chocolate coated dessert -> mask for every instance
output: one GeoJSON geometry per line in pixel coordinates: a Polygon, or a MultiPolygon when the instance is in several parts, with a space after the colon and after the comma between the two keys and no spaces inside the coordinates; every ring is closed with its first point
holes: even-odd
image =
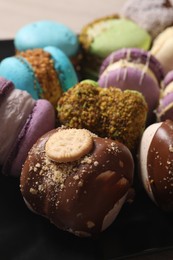
{"type": "Polygon", "coordinates": [[[158,206],[164,210],[169,211],[173,211],[173,123],[170,119],[160,123],[156,123],[150,126],[146,129],[144,133],[141,141],[140,152],[140,164],[142,181],[146,191],[150,197],[158,206]]]}
{"type": "Polygon", "coordinates": [[[30,151],[27,159],[24,165],[21,176],[21,191],[25,201],[30,209],[39,214],[46,217],[59,228],[79,236],[88,236],[96,234],[106,229],[115,219],[124,203],[129,197],[130,192],[133,179],[134,163],[130,151],[122,144],[114,140],[101,138],[84,129],[69,129],[63,127],[52,130],[39,139],[30,151]]]}

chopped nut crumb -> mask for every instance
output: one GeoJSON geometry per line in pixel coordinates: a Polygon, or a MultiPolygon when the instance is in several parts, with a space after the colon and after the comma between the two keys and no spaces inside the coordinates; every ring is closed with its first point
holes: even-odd
{"type": "Polygon", "coordinates": [[[34,195],[36,195],[38,191],[36,189],[32,188],[30,188],[30,193],[34,195]]]}
{"type": "Polygon", "coordinates": [[[95,225],[95,223],[91,221],[89,221],[86,223],[88,228],[90,229],[94,227],[95,225]]]}

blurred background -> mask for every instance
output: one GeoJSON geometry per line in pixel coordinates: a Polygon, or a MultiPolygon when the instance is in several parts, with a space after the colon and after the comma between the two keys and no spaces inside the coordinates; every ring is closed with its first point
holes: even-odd
{"type": "Polygon", "coordinates": [[[8,39],[12,39],[20,28],[26,24],[32,22],[39,20],[46,19],[50,19],[64,24],[68,26],[73,30],[78,33],[85,24],[91,21],[96,18],[106,15],[110,15],[116,13],[120,13],[123,5],[126,0],[89,0],[85,1],[79,0],[50,0],[46,1],[40,0],[0,0],[0,40],[8,39]]]}

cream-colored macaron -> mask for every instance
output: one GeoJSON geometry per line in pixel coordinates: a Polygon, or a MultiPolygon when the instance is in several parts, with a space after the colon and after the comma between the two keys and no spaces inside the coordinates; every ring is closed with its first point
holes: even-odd
{"type": "Polygon", "coordinates": [[[153,43],[153,47],[151,49],[151,53],[159,60],[162,65],[165,72],[166,73],[173,69],[173,26],[172,26],[162,31],[164,32],[160,33],[154,41],[153,43]]]}

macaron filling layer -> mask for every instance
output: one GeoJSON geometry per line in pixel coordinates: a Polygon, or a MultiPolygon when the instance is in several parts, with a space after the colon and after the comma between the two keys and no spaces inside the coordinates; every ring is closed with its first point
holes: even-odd
{"type": "Polygon", "coordinates": [[[157,119],[159,121],[164,121],[166,119],[171,119],[171,121],[173,117],[172,116],[173,100],[173,92],[172,92],[168,94],[161,99],[160,98],[160,103],[156,111],[157,119]]]}
{"type": "MultiPolygon", "coordinates": [[[[122,59],[114,63],[109,65],[102,74],[101,77],[106,77],[109,73],[109,72],[113,71],[117,69],[126,68],[132,68],[137,69],[141,71],[141,76],[139,84],[142,84],[143,79],[145,74],[149,75],[156,83],[157,85],[157,79],[156,77],[150,68],[149,68],[147,63],[145,64],[140,63],[136,63],[130,62],[124,59],[122,59]]],[[[124,76],[124,81],[128,73],[125,73],[124,76]]]]}
{"type": "Polygon", "coordinates": [[[24,57],[32,67],[33,70],[40,85],[42,89],[42,93],[41,93],[40,97],[48,100],[54,105],[55,105],[62,92],[61,89],[61,85],[58,77],[57,72],[54,67],[54,62],[50,54],[42,49],[36,49],[32,50],[28,50],[20,53],[20,56],[24,57]]]}
{"type": "Polygon", "coordinates": [[[173,82],[170,82],[165,88],[162,93],[163,97],[167,95],[168,94],[173,92],[173,82]]]}

